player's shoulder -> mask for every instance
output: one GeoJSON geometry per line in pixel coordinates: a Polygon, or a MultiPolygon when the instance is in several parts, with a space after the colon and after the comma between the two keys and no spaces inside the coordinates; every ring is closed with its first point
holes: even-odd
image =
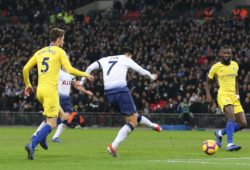
{"type": "Polygon", "coordinates": [[[34,55],[38,55],[36,54],[40,55],[39,54],[44,52],[45,51],[47,47],[44,47],[40,49],[36,51],[35,51],[34,55]]]}
{"type": "Polygon", "coordinates": [[[221,62],[217,62],[215,63],[211,66],[211,70],[212,68],[215,69],[219,67],[223,65],[222,64],[221,62]]]}
{"type": "Polygon", "coordinates": [[[238,65],[237,61],[232,60],[231,63],[231,65],[237,65],[238,67],[238,65]]]}
{"type": "Polygon", "coordinates": [[[57,46],[48,46],[44,47],[36,51],[34,55],[38,54],[36,55],[38,55],[42,54],[46,52],[52,53],[53,55],[56,54],[54,55],[59,54],[66,54],[66,52],[61,48],[57,46]]]}

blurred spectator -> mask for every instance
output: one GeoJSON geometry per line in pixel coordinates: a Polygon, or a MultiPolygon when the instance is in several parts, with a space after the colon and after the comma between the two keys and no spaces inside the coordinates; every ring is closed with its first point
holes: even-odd
{"type": "Polygon", "coordinates": [[[186,98],[183,98],[183,101],[179,104],[177,108],[177,112],[180,113],[180,116],[184,124],[192,125],[191,124],[191,118],[193,118],[193,115],[190,111],[190,109],[186,98]]]}
{"type": "Polygon", "coordinates": [[[68,126],[72,128],[80,128],[85,126],[85,120],[83,116],[78,113],[78,107],[76,106],[75,105],[73,109],[75,110],[71,113],[69,120],[68,118],[68,126]]]}
{"type": "MultiPolygon", "coordinates": [[[[119,16],[127,15],[130,10],[141,15],[135,20],[122,20],[122,17],[113,17],[112,14],[102,15],[98,12],[92,15],[76,16],[71,11],[84,1],[52,1],[48,3],[38,0],[30,1],[1,1],[0,7],[4,16],[11,16],[16,15],[20,18],[26,18],[27,22],[8,23],[0,25],[0,98],[1,103],[0,110],[7,110],[22,111],[27,110],[40,111],[42,107],[32,98],[24,98],[22,92],[24,87],[21,72],[23,65],[34,51],[48,44],[47,38],[48,30],[55,25],[68,31],[66,38],[68,43],[64,45],[74,66],[84,69],[92,62],[102,57],[119,53],[122,46],[131,45],[134,49],[133,59],[147,69],[159,76],[157,83],[152,83],[133,72],[128,73],[128,84],[131,90],[139,111],[148,112],[177,113],[177,107],[185,98],[189,103],[189,108],[192,113],[209,112],[208,105],[205,100],[203,83],[211,65],[216,62],[217,52],[221,45],[226,42],[233,47],[235,59],[240,65],[239,79],[242,103],[248,103],[246,99],[250,94],[250,57],[248,53],[250,37],[250,23],[247,19],[243,21],[230,18],[216,17],[217,12],[211,22],[201,22],[191,19],[191,13],[198,10],[203,10],[208,7],[216,12],[223,1],[213,0],[209,1],[189,0],[176,0],[172,1],[158,0],[128,0],[125,6],[118,1],[113,10],[120,9],[119,16]],[[58,23],[58,13],[62,20],[58,23]],[[186,4],[189,8],[184,8],[186,4]]],[[[72,90],[72,102],[79,107],[79,111],[105,112],[105,100],[103,96],[102,72],[93,72],[97,81],[93,84],[86,84],[86,88],[92,90],[96,95],[92,98],[87,97],[72,90]]],[[[33,86],[37,84],[37,73],[35,69],[31,72],[33,86]]],[[[216,96],[218,84],[214,84],[212,95],[216,96]]],[[[248,104],[244,104],[244,109],[248,112],[248,104]]]]}

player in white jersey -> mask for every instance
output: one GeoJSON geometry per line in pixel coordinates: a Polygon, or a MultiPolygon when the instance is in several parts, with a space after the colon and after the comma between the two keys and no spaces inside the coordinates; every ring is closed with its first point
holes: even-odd
{"type": "MultiPolygon", "coordinates": [[[[159,132],[163,129],[156,123],[152,123],[150,120],[145,117],[138,114],[131,94],[129,88],[128,90],[126,78],[128,69],[132,69],[142,75],[147,77],[152,80],[157,80],[157,74],[152,74],[148,71],[144,69],[131,59],[132,55],[132,49],[128,48],[123,48],[124,55],[110,56],[101,59],[93,63],[87,68],[86,72],[90,74],[93,70],[102,69],[104,85],[105,95],[109,103],[117,108],[121,114],[125,116],[126,123],[119,131],[115,139],[112,143],[108,145],[107,150],[113,157],[117,157],[117,149],[120,143],[124,141],[128,135],[138,124],[142,124],[147,126],[159,132]]],[[[82,79],[80,84],[82,85],[85,81],[85,79],[82,79]]]]}
{"type": "MultiPolygon", "coordinates": [[[[91,96],[94,94],[91,91],[87,90],[83,87],[80,85],[80,81],[76,81],[75,76],[72,75],[68,73],[61,69],[60,72],[59,77],[58,88],[60,103],[61,108],[62,108],[61,112],[64,112],[60,114],[60,118],[58,118],[57,125],[58,123],[57,129],[52,139],[53,142],[61,142],[60,138],[59,137],[65,128],[66,126],[67,120],[69,119],[70,115],[72,112],[71,98],[70,97],[71,85],[72,85],[78,90],[81,92],[91,96]]],[[[33,135],[35,137],[40,130],[45,124],[44,120],[40,125],[36,131],[33,135]]],[[[46,146],[40,145],[45,149],[46,149],[46,146]]]]}

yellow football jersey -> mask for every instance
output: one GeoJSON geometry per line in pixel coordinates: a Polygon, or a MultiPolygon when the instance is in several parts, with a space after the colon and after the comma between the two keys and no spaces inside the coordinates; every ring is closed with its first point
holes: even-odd
{"type": "Polygon", "coordinates": [[[81,76],[85,77],[89,75],[88,74],[84,72],[78,70],[72,67],[69,61],[68,57],[66,53],[62,48],[55,46],[49,46],[41,49],[37,51],[24,67],[23,70],[23,74],[24,78],[25,86],[31,86],[29,78],[29,70],[30,70],[36,65],[37,65],[38,75],[38,85],[50,85],[56,88],[57,90],[58,84],[59,72],[62,65],[67,72],[76,76],[81,76]]]}
{"type": "Polygon", "coordinates": [[[225,65],[220,62],[217,63],[212,66],[209,72],[208,77],[211,79],[217,78],[219,86],[219,94],[226,93],[236,94],[236,78],[238,74],[239,67],[237,62],[233,61],[231,61],[230,65],[225,65]]]}

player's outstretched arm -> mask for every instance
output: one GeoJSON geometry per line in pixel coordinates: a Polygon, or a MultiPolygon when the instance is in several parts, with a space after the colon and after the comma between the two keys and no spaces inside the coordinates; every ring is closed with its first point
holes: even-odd
{"type": "Polygon", "coordinates": [[[81,92],[90,96],[94,96],[93,95],[92,91],[88,90],[87,90],[82,86],[80,85],[80,81],[73,81],[72,84],[74,87],[75,88],[81,92]]]}
{"type": "Polygon", "coordinates": [[[157,78],[157,74],[152,74],[148,71],[144,69],[139,65],[131,59],[128,59],[127,62],[127,66],[132,69],[139,73],[140,74],[147,77],[152,80],[156,80],[157,78]]]}
{"type": "MultiPolygon", "coordinates": [[[[96,70],[100,69],[100,66],[99,61],[96,61],[94,62],[90,65],[88,66],[85,72],[89,74],[93,71],[96,70]]],[[[85,83],[86,79],[85,77],[82,77],[81,82],[80,80],[80,85],[83,85],[85,83]]]]}
{"type": "Polygon", "coordinates": [[[94,77],[91,75],[82,71],[80,71],[77,69],[76,69],[73,67],[72,66],[67,56],[66,57],[66,53],[65,55],[61,55],[60,58],[62,65],[66,72],[67,72],[73,75],[77,76],[86,77],[89,81],[93,82],[91,81],[94,81],[94,77]]]}

